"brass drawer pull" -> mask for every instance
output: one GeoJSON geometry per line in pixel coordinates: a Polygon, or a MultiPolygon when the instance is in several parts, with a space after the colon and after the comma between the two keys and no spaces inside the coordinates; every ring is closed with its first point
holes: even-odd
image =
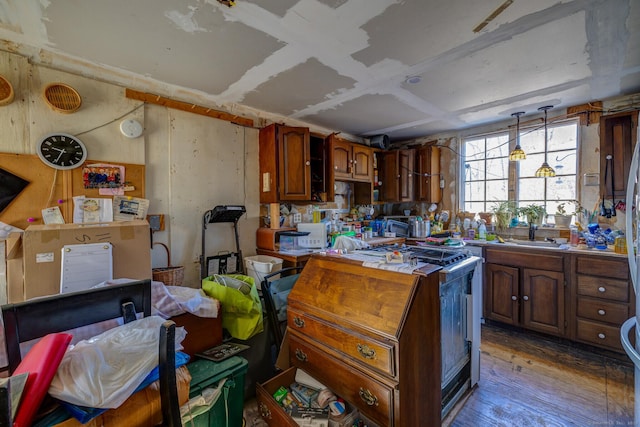
{"type": "Polygon", "coordinates": [[[302,350],[298,349],[296,349],[295,354],[297,359],[303,362],[306,362],[307,360],[307,356],[302,350]]]}
{"type": "Polygon", "coordinates": [[[295,316],[293,320],[294,325],[299,328],[303,328],[305,325],[305,324],[304,320],[297,316],[295,316]]]}
{"type": "Polygon", "coordinates": [[[378,398],[374,395],[368,389],[364,389],[360,386],[359,393],[359,394],[362,400],[369,406],[378,406],[378,398]]]}
{"type": "Polygon", "coordinates": [[[268,420],[272,419],[271,413],[268,407],[265,403],[261,402],[259,402],[259,410],[260,416],[264,419],[268,419],[268,420]]]}
{"type": "Polygon", "coordinates": [[[366,359],[375,359],[376,357],[376,353],[375,349],[370,348],[368,345],[364,344],[357,344],[357,349],[361,356],[362,356],[366,359]]]}
{"type": "Polygon", "coordinates": [[[604,316],[606,314],[605,310],[601,309],[599,309],[598,312],[599,315],[604,316]]]}

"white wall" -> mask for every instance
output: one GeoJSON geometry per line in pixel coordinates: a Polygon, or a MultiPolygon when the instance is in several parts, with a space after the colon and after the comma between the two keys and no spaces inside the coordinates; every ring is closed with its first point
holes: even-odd
{"type": "MultiPolygon", "coordinates": [[[[89,158],[115,163],[120,162],[146,165],[146,196],[150,201],[149,213],[165,214],[166,231],[154,233],[153,241],[166,243],[170,247],[172,265],[185,265],[185,285],[199,288],[202,220],[203,213],[219,204],[243,204],[248,213],[239,220],[240,244],[244,256],[255,255],[255,231],[259,224],[258,183],[258,130],[235,125],[225,121],[139,102],[125,98],[125,88],[101,81],[109,76],[79,76],[40,66],[31,65],[26,58],[0,51],[0,73],[12,83],[17,96],[12,104],[0,108],[0,152],[27,154],[35,154],[36,143],[41,136],[51,132],[64,132],[79,136],[87,147],[89,158]],[[42,97],[43,89],[51,82],[63,82],[75,88],[82,97],[82,108],[73,114],[62,114],[49,109],[42,97]],[[143,137],[129,140],[119,132],[119,123],[124,118],[137,118],[145,127],[143,137]]],[[[231,224],[210,224],[206,236],[206,255],[214,255],[221,251],[235,251],[235,241],[231,224]]],[[[166,266],[166,257],[161,246],[155,246],[152,253],[152,266],[159,267],[166,266]]],[[[6,295],[1,290],[5,278],[0,275],[0,295],[6,295]]]]}

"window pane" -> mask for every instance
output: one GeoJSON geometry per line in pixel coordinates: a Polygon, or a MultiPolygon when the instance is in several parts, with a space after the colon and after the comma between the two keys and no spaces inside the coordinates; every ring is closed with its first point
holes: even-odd
{"type": "MultiPolygon", "coordinates": [[[[565,124],[550,126],[548,126],[548,149],[551,151],[567,149],[577,149],[577,123],[572,123],[570,124],[565,124]]],[[[544,132],[542,136],[544,139],[544,132]]]]}
{"type": "Polygon", "coordinates": [[[544,200],[545,180],[544,178],[539,178],[535,177],[533,178],[523,178],[519,179],[518,183],[519,187],[519,198],[520,202],[527,201],[540,201],[544,200]]]}
{"type": "Polygon", "coordinates": [[[486,179],[494,179],[507,178],[508,176],[509,161],[508,157],[499,158],[487,159],[487,167],[486,179]]]}
{"type": "Polygon", "coordinates": [[[508,182],[505,178],[504,180],[495,180],[487,181],[487,196],[486,200],[492,202],[499,201],[503,201],[508,199],[508,182]]]}
{"type": "Polygon", "coordinates": [[[544,130],[537,129],[532,129],[520,132],[520,140],[521,146],[527,155],[526,161],[529,161],[529,157],[530,153],[544,153],[544,130]]]}
{"type": "Polygon", "coordinates": [[[537,169],[541,166],[544,160],[544,154],[531,154],[527,153],[527,159],[519,162],[519,177],[535,177],[535,173],[537,169]]]}
{"type": "Polygon", "coordinates": [[[504,157],[509,155],[509,146],[508,142],[509,140],[508,135],[503,135],[494,137],[487,138],[487,149],[486,158],[504,157]]]}
{"type": "Polygon", "coordinates": [[[465,182],[465,201],[484,201],[485,199],[484,181],[474,181],[470,182],[465,182]]]}
{"type": "Polygon", "coordinates": [[[466,171],[465,181],[472,180],[483,180],[485,177],[485,168],[484,161],[475,161],[471,162],[467,162],[465,165],[466,171]]]}
{"type": "Polygon", "coordinates": [[[567,174],[576,175],[576,164],[577,164],[575,156],[576,154],[576,149],[571,150],[561,151],[548,154],[548,159],[550,166],[554,168],[557,175],[563,175],[567,174]]]}
{"type": "Polygon", "coordinates": [[[465,211],[475,213],[481,212],[485,211],[484,204],[484,202],[467,202],[469,203],[465,203],[465,211]]]}
{"type": "Polygon", "coordinates": [[[485,148],[485,142],[484,138],[479,139],[465,140],[465,156],[467,161],[482,159],[484,158],[485,148]]]}
{"type": "Polygon", "coordinates": [[[571,200],[575,199],[576,189],[576,178],[575,175],[570,176],[551,178],[547,179],[547,200],[571,200]]]}

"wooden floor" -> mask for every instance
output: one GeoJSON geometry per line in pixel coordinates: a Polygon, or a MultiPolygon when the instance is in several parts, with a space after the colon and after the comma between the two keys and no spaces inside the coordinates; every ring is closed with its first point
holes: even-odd
{"type": "Polygon", "coordinates": [[[567,343],[557,339],[492,325],[483,325],[482,330],[480,383],[467,398],[461,408],[454,410],[442,425],[451,427],[528,426],[633,426],[633,365],[625,356],[567,343]]]}
{"type": "MultiPolygon", "coordinates": [[[[586,427],[633,426],[633,366],[626,356],[602,351],[589,347],[576,345],[554,338],[488,324],[482,326],[481,361],[480,384],[466,397],[464,404],[458,405],[441,424],[447,427],[562,427],[567,426],[586,427]]],[[[263,426],[267,425],[259,418],[255,400],[247,402],[245,408],[246,426],[263,426]]]]}

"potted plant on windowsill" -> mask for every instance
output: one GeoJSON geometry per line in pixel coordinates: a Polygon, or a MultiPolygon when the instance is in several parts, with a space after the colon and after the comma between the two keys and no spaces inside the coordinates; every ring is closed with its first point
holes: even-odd
{"type": "Polygon", "coordinates": [[[545,207],[541,205],[532,204],[525,206],[518,209],[518,213],[526,217],[528,223],[531,224],[541,225],[543,219],[546,213],[545,207]]]}
{"type": "Polygon", "coordinates": [[[554,216],[555,220],[555,224],[557,228],[566,228],[570,227],[572,215],[567,214],[564,203],[562,203],[557,206],[557,210],[554,216]]]}
{"type": "Polygon", "coordinates": [[[506,230],[509,226],[512,217],[517,215],[517,210],[514,202],[510,201],[503,201],[496,203],[492,206],[491,211],[495,216],[496,220],[496,227],[498,231],[502,231],[506,230]]]}

